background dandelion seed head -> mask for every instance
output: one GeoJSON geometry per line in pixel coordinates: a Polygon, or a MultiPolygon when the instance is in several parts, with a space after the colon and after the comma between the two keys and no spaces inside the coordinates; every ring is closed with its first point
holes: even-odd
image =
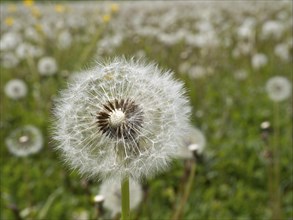
{"type": "Polygon", "coordinates": [[[291,83],[287,78],[280,76],[274,76],[267,81],[266,86],[266,90],[268,95],[270,99],[277,102],[282,101],[290,97],[292,92],[292,87],[291,83]]]}
{"type": "Polygon", "coordinates": [[[6,145],[9,151],[16,156],[21,157],[25,157],[31,154],[34,154],[38,152],[42,149],[43,145],[43,137],[41,131],[36,127],[32,125],[26,125],[26,126],[18,128],[12,132],[11,133],[5,140],[6,145]]]}

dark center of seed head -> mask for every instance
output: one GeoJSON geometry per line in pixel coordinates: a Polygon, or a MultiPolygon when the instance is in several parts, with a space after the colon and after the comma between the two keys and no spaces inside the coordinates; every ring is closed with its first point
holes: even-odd
{"type": "Polygon", "coordinates": [[[138,135],[142,126],[143,120],[143,113],[141,109],[133,100],[129,99],[116,99],[112,101],[108,101],[103,105],[103,109],[97,113],[96,117],[99,130],[104,134],[109,137],[115,139],[121,139],[133,141],[138,135]]]}

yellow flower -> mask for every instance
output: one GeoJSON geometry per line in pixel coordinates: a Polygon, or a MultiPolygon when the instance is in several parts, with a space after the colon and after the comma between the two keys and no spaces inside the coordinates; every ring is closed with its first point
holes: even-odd
{"type": "Polygon", "coordinates": [[[17,10],[17,9],[16,5],[12,4],[8,6],[8,12],[16,12],[17,10]]]}
{"type": "Polygon", "coordinates": [[[36,31],[40,33],[42,33],[43,32],[43,28],[42,28],[41,24],[36,24],[35,27],[36,31]]]}
{"type": "Polygon", "coordinates": [[[110,21],[111,17],[110,15],[106,14],[107,15],[103,15],[102,20],[106,23],[108,23],[110,21]]]}
{"type": "Polygon", "coordinates": [[[23,0],[23,4],[28,7],[31,7],[34,3],[34,1],[32,0],[23,0]]]}
{"type": "Polygon", "coordinates": [[[111,11],[115,13],[116,12],[120,9],[119,8],[118,4],[111,4],[111,11]]]}
{"type": "Polygon", "coordinates": [[[12,26],[14,23],[14,19],[11,17],[7,17],[5,20],[5,24],[8,26],[12,26]]]}
{"type": "Polygon", "coordinates": [[[55,7],[55,11],[59,13],[63,13],[65,11],[65,7],[64,6],[60,4],[56,4],[55,7]]]}
{"type": "Polygon", "coordinates": [[[32,13],[34,17],[39,18],[41,16],[41,12],[40,11],[37,7],[33,7],[31,10],[32,13]]]}

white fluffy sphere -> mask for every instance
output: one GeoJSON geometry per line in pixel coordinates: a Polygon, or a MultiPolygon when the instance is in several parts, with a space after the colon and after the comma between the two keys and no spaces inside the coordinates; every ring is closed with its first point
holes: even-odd
{"type": "Polygon", "coordinates": [[[38,63],[38,70],[40,74],[41,75],[48,76],[53,75],[57,72],[58,68],[56,60],[52,57],[44,57],[40,59],[38,63]]]}
{"type": "Polygon", "coordinates": [[[34,154],[38,152],[42,149],[43,145],[43,137],[41,131],[36,127],[32,125],[26,125],[26,126],[19,128],[15,130],[6,138],[5,142],[9,151],[16,156],[21,157],[25,157],[31,154],[34,154]]]}
{"type": "Polygon", "coordinates": [[[266,86],[266,90],[268,94],[268,95],[272,100],[277,102],[282,101],[290,97],[291,96],[292,88],[290,81],[286,78],[281,76],[277,76],[270,78],[267,82],[266,86]]]}
{"type": "Polygon", "coordinates": [[[189,103],[184,94],[183,84],[173,79],[170,71],[164,72],[155,65],[121,59],[116,59],[112,62],[104,65],[100,64],[93,68],[80,74],[72,84],[65,90],[61,92],[61,96],[55,107],[56,124],[55,129],[55,139],[59,144],[57,148],[62,152],[65,159],[73,169],[77,169],[80,173],[92,177],[124,179],[127,175],[137,180],[143,177],[148,177],[167,168],[168,163],[183,143],[188,128],[190,109],[189,103]]]}
{"type": "Polygon", "coordinates": [[[27,94],[27,87],[26,83],[22,80],[18,79],[13,79],[9,81],[6,84],[4,89],[5,93],[9,98],[17,100],[18,99],[25,97],[27,94]]]}

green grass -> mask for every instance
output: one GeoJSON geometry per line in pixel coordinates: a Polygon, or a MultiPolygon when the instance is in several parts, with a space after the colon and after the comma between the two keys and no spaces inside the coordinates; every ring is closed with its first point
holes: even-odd
{"type": "MultiPolygon", "coordinates": [[[[204,56],[195,48],[188,60],[199,62],[205,67],[210,66],[214,69],[213,75],[194,80],[178,72],[179,65],[183,62],[179,58],[180,53],[188,47],[182,40],[169,48],[154,39],[141,38],[138,43],[126,38],[121,45],[110,54],[105,54],[105,57],[123,56],[130,57],[139,50],[144,50],[147,60],[158,62],[162,67],[174,70],[177,79],[184,80],[193,109],[191,122],[203,131],[207,140],[207,144],[203,162],[198,164],[194,184],[184,211],[183,219],[240,219],[268,219],[271,215],[269,203],[267,166],[261,155],[266,146],[261,138],[260,124],[264,121],[274,122],[273,102],[268,98],[265,89],[266,82],[271,76],[282,75],[292,80],[292,66],[290,62],[284,62],[274,55],[273,46],[277,43],[273,40],[265,40],[255,45],[255,50],[265,53],[270,61],[266,66],[257,71],[250,66],[250,56],[244,56],[238,59],[231,57],[231,48],[221,47],[204,56]],[[242,81],[235,80],[233,73],[240,68],[248,71],[248,78],[242,81]],[[198,117],[199,110],[203,114],[198,117]]],[[[61,89],[66,87],[67,76],[61,76],[61,70],[67,70],[70,74],[92,65],[95,54],[95,48],[91,49],[96,43],[95,39],[93,42],[73,45],[64,51],[58,50],[53,44],[47,43],[43,46],[46,54],[57,58],[59,70],[55,76],[43,77],[39,75],[36,66],[38,59],[33,59],[30,65],[25,59],[14,69],[7,69],[1,66],[1,149],[1,210],[0,219],[6,220],[15,219],[11,206],[16,205],[20,211],[29,210],[25,219],[72,219],[73,214],[85,210],[91,220],[95,215],[95,209],[92,199],[98,193],[99,182],[89,181],[86,187],[83,179],[75,172],[71,172],[63,163],[52,143],[49,129],[51,125],[53,100],[61,89]],[[45,140],[44,147],[40,153],[24,158],[17,158],[9,153],[4,141],[11,131],[25,124],[33,124],[42,130],[45,140]],[[5,96],[3,89],[6,82],[13,78],[23,79],[28,85],[28,96],[21,100],[14,101],[5,96]]],[[[132,211],[132,216],[140,220],[155,219],[171,219],[180,196],[180,180],[184,172],[184,161],[177,160],[172,163],[168,171],[144,183],[149,189],[147,198],[137,210],[132,211]]],[[[281,196],[281,205],[284,219],[292,218],[293,193],[292,119],[292,99],[279,103],[280,113],[279,125],[272,124],[274,130],[278,126],[280,130],[279,144],[281,178],[280,182],[281,196]]],[[[229,36],[233,39],[233,32],[228,32],[219,39],[229,36]]],[[[99,40],[108,29],[103,29],[98,35],[99,40]]],[[[273,134],[270,135],[269,144],[273,142],[273,134]]],[[[288,40],[290,30],[283,38],[288,40]]]]}

